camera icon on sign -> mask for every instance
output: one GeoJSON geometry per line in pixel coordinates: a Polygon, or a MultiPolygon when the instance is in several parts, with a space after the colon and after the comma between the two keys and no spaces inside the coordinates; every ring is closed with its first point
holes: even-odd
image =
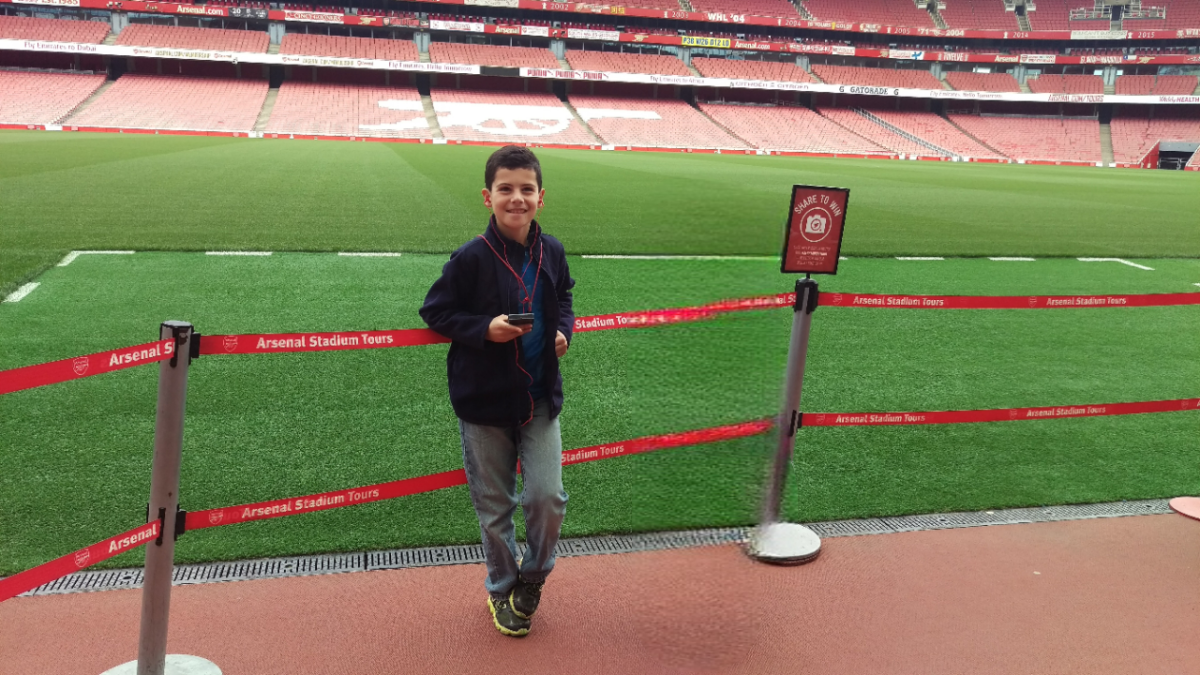
{"type": "Polygon", "coordinates": [[[821,214],[817,213],[809,216],[805,221],[804,230],[807,234],[821,235],[825,234],[828,223],[826,218],[821,214]]]}

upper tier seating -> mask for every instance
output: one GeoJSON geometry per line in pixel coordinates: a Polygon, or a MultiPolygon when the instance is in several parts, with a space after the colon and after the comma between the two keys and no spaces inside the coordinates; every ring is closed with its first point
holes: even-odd
{"type": "Polygon", "coordinates": [[[558,69],[560,65],[552,52],[544,48],[523,47],[437,42],[431,42],[429,55],[432,62],[509,67],[524,67],[558,69]]]}
{"type": "Polygon", "coordinates": [[[673,56],[620,52],[604,52],[583,50],[567,51],[566,59],[574,70],[591,71],[639,73],[669,75],[693,76],[683,62],[673,56]]]}
{"type": "Polygon", "coordinates": [[[1069,18],[1069,9],[1088,6],[1092,3],[1082,2],[1078,0],[1037,0],[1035,10],[1027,12],[1031,28],[1036,31],[1055,30],[1071,30],[1069,18]]]}
{"type": "Polygon", "coordinates": [[[954,89],[966,91],[1014,92],[1020,93],[1021,89],[1016,79],[1007,73],[974,73],[951,71],[946,73],[946,79],[954,89]]]}
{"type": "Polygon", "coordinates": [[[1194,76],[1179,76],[1125,75],[1117,78],[1116,82],[1115,93],[1119,95],[1190,95],[1196,90],[1198,77],[1194,76]]]}
{"type": "Polygon", "coordinates": [[[692,64],[704,77],[773,81],[812,82],[814,81],[806,71],[793,63],[770,61],[748,61],[719,58],[693,57],[692,64]]]}
{"type": "Polygon", "coordinates": [[[135,74],[125,74],[83,110],[70,118],[67,123],[80,126],[221,131],[251,131],[267,95],[269,85],[265,80],[205,79],[135,74]]]}
{"type": "Polygon", "coordinates": [[[314,135],[391,137],[406,138],[432,138],[419,92],[415,88],[348,85],[291,81],[286,81],[281,86],[265,132],[314,135]]]}
{"type": "Polygon", "coordinates": [[[892,154],[888,150],[849,131],[808,108],[788,106],[762,106],[711,104],[700,104],[701,109],[719,123],[757,148],[788,151],[859,154],[892,154]]]}
{"type": "Polygon", "coordinates": [[[496,141],[574,144],[588,145],[596,143],[579,122],[555,95],[547,93],[520,93],[444,90],[434,89],[430,94],[444,137],[450,140],[496,141]]]}
{"type": "Polygon", "coordinates": [[[936,28],[932,18],[927,12],[917,8],[913,0],[803,0],[803,5],[809,13],[819,20],[845,22],[857,22],[886,25],[936,28]]]}
{"type": "Polygon", "coordinates": [[[950,29],[1013,30],[1019,29],[1015,12],[1006,10],[1003,0],[946,0],[946,8],[939,11],[950,29]]]}
{"type": "Polygon", "coordinates": [[[56,122],[92,95],[105,81],[105,75],[82,75],[11,71],[0,70],[0,124],[50,124],[56,122]]]}
{"type": "Polygon", "coordinates": [[[0,18],[0,39],[36,40],[93,44],[100,44],[109,32],[109,24],[91,21],[33,18],[3,15],[0,18]]]}
{"type": "Polygon", "coordinates": [[[685,101],[660,99],[655,100],[586,96],[571,96],[571,102],[582,117],[607,144],[626,146],[696,148],[747,148],[745,144],[723,131],[685,101]]]}
{"type": "Polygon", "coordinates": [[[824,82],[834,84],[852,84],[883,87],[895,87],[925,89],[943,89],[941,82],[926,70],[898,69],[814,64],[811,70],[824,82]]]}
{"type": "MultiPolygon", "coordinates": [[[[1200,27],[1200,0],[1158,0],[1147,4],[1155,6],[1165,6],[1167,10],[1166,18],[1164,27],[1168,29],[1195,28],[1200,27]]],[[[1142,25],[1138,22],[1133,22],[1134,26],[1142,25]]]]}
{"type": "Polygon", "coordinates": [[[393,60],[414,62],[419,61],[419,53],[414,42],[407,40],[350,37],[295,33],[286,33],[283,38],[278,52],[282,54],[338,57],[362,59],[393,60]]]}
{"type": "Polygon", "coordinates": [[[1104,85],[1101,77],[1093,75],[1070,75],[1042,74],[1039,78],[1026,80],[1026,82],[1033,93],[1104,94],[1104,85]]]}
{"type": "Polygon", "coordinates": [[[787,0],[691,0],[691,4],[696,12],[715,12],[768,17],[783,17],[798,18],[799,14],[793,5],[787,0]]]}
{"type": "Polygon", "coordinates": [[[1003,155],[987,148],[965,134],[946,119],[936,114],[928,112],[872,110],[873,114],[890,124],[952,153],[963,157],[1004,159],[1003,155]]]}
{"type": "Polygon", "coordinates": [[[682,8],[677,0],[623,0],[622,5],[630,7],[636,7],[663,10],[678,11],[682,8]]]}
{"type": "Polygon", "coordinates": [[[1100,162],[1102,158],[1098,120],[1091,118],[1034,117],[977,115],[950,115],[950,119],[972,135],[1010,157],[1020,160],[1070,161],[1100,162]]]}
{"type": "Polygon", "coordinates": [[[923,146],[899,135],[850,109],[823,107],[817,110],[827,118],[845,128],[891,151],[913,155],[935,156],[940,153],[923,146]]]}
{"type": "Polygon", "coordinates": [[[1175,110],[1167,110],[1168,106],[1155,106],[1153,120],[1143,116],[1133,116],[1117,115],[1111,121],[1112,143],[1115,162],[1132,163],[1139,162],[1151,148],[1161,141],[1183,141],[1200,142],[1200,111],[1190,110],[1186,107],[1179,107],[1175,110]]]}
{"type": "Polygon", "coordinates": [[[167,48],[259,53],[266,53],[270,42],[266,32],[257,31],[131,24],[122,31],[116,43],[123,46],[146,46],[167,48]]]}

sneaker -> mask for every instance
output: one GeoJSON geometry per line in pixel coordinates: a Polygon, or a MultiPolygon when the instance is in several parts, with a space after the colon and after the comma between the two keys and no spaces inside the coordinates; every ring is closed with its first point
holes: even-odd
{"type": "Polygon", "coordinates": [[[515,615],[525,619],[531,619],[538,606],[544,582],[532,583],[519,578],[518,582],[510,594],[509,601],[515,615]]]}
{"type": "Polygon", "coordinates": [[[489,596],[488,604],[496,627],[503,635],[518,637],[525,636],[529,632],[531,625],[530,620],[515,613],[508,598],[496,598],[489,596]]]}

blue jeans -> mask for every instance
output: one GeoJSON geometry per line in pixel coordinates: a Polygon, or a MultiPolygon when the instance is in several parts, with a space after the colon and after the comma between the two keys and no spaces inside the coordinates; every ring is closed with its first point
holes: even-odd
{"type": "Polygon", "coordinates": [[[533,416],[528,424],[509,428],[481,425],[459,420],[464,465],[471,497],[480,524],[483,548],[488,574],[484,587],[494,597],[507,596],[520,577],[530,582],[543,582],[555,565],[554,549],[559,537],[568,498],[562,486],[562,452],[559,421],[549,419],[548,400],[535,401],[533,416]],[[513,517],[518,503],[516,488],[516,466],[519,457],[524,488],[520,496],[526,527],[527,550],[518,569],[513,517]]]}

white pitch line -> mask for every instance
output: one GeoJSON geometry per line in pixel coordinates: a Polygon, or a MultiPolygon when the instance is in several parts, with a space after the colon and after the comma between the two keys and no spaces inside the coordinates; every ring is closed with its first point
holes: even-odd
{"type": "Polygon", "coordinates": [[[271,256],[273,252],[267,251],[207,251],[205,255],[222,256],[271,256]]]}
{"type": "Polygon", "coordinates": [[[400,257],[402,254],[398,252],[338,252],[338,256],[355,257],[400,257]]]}
{"type": "Polygon", "coordinates": [[[135,253],[135,251],[129,250],[80,250],[76,251],[72,251],[61,261],[56,265],[59,267],[64,267],[68,265],[81,255],[89,254],[102,255],[130,255],[135,253]]]}
{"type": "Polygon", "coordinates": [[[41,284],[38,282],[31,282],[23,285],[15,291],[7,296],[3,301],[9,303],[16,303],[28,295],[41,284]]]}
{"type": "Polygon", "coordinates": [[[616,259],[639,260],[761,260],[778,261],[779,257],[769,256],[716,256],[694,255],[582,255],[581,257],[587,259],[616,259]]]}
{"type": "Polygon", "coordinates": [[[944,257],[896,257],[897,260],[908,261],[940,261],[944,260],[944,257]]]}
{"type": "Polygon", "coordinates": [[[1197,286],[1200,286],[1200,283],[1196,283],[1193,285],[1197,286]]]}
{"type": "Polygon", "coordinates": [[[1079,261],[1084,262],[1116,262],[1144,270],[1150,271],[1154,271],[1154,268],[1149,267],[1118,258],[1078,258],[1079,261]]]}
{"type": "Polygon", "coordinates": [[[989,260],[996,261],[1035,261],[1035,258],[1023,257],[990,257],[989,260]]]}

